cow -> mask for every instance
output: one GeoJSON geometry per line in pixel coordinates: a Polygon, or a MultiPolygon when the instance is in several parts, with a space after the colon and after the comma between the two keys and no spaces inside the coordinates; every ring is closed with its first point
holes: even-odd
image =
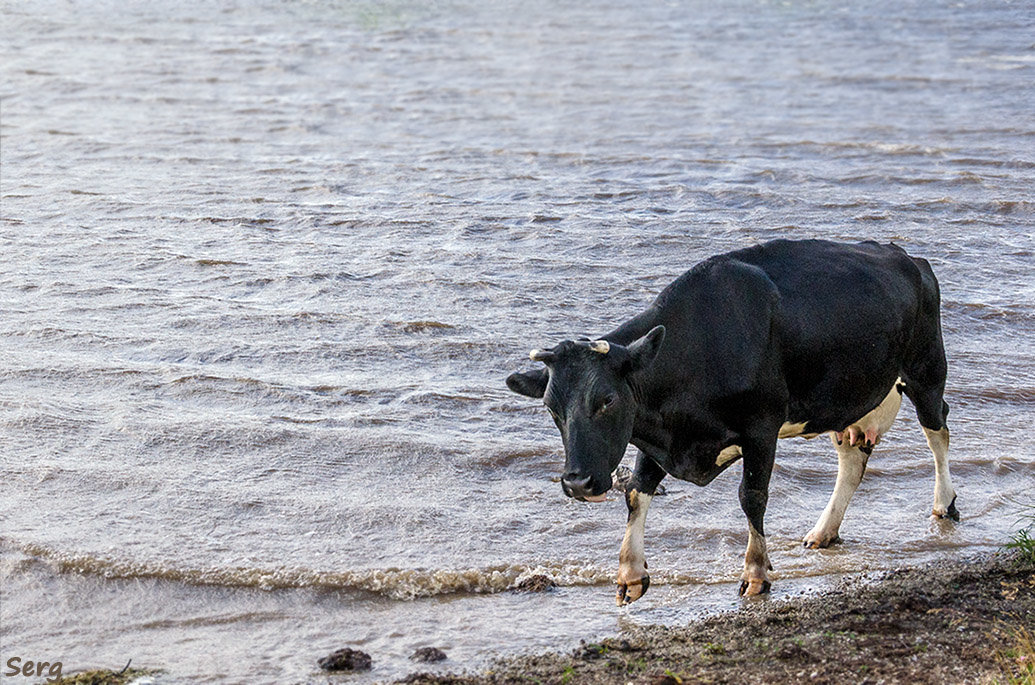
{"type": "Polygon", "coordinates": [[[941,330],[939,285],[929,263],[892,244],[777,240],[705,259],[668,285],[648,308],[599,338],[566,340],[549,349],[534,349],[529,356],[543,367],[511,374],[505,381],[513,392],[542,400],[560,431],[566,459],[561,485],[566,496],[589,502],[602,501],[630,442],[638,449],[632,478],[626,489],[627,524],[619,555],[617,603],[622,606],[640,598],[650,587],[643,547],[646,512],[661,480],[667,475],[704,487],[738,460],[743,462],[738,501],[748,521],[748,540],[739,594],[749,596],[768,593],[771,585],[763,519],[778,438],[830,434],[839,460],[834,492],[815,526],[803,538],[805,548],[824,548],[836,542],[847,505],[860,482],[873,448],[893,424],[904,394],[911,400],[935,462],[933,517],[960,520],[947,459],[949,436],[946,420],[949,409],[943,397],[947,368],[941,330]]]}

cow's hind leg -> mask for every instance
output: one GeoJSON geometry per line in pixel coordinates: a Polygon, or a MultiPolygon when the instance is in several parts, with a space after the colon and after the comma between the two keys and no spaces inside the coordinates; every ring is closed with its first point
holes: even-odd
{"type": "Polygon", "coordinates": [[[935,467],[935,478],[934,501],[932,512],[933,517],[939,519],[949,518],[959,522],[959,513],[955,506],[956,497],[949,470],[948,457],[949,431],[946,425],[939,430],[935,431],[924,427],[925,437],[934,457],[935,467]]]}
{"type": "Polygon", "coordinates": [[[632,477],[626,489],[626,500],[628,511],[627,525],[619,556],[620,563],[617,578],[618,587],[616,601],[618,606],[626,605],[642,597],[649,587],[650,583],[644,551],[644,535],[646,514],[657,487],[666,474],[649,456],[639,452],[632,477]]]}
{"type": "Polygon", "coordinates": [[[804,546],[810,548],[824,548],[840,540],[838,532],[848,505],[863,477],[869,457],[874,447],[893,425],[901,405],[902,393],[901,379],[898,379],[880,405],[844,430],[833,434],[832,439],[838,454],[838,473],[834,491],[828,504],[815,526],[803,539],[804,546]]]}
{"type": "Polygon", "coordinates": [[[834,543],[840,542],[839,529],[848,505],[863,477],[871,448],[850,445],[847,440],[838,441],[836,436],[831,436],[838,455],[838,472],[834,491],[825,509],[814,527],[803,539],[804,546],[808,548],[825,548],[834,543]]]}
{"type": "Polygon", "coordinates": [[[744,446],[743,473],[739,491],[740,502],[743,510],[748,519],[749,532],[744,569],[741,579],[740,594],[746,596],[763,594],[769,591],[771,583],[767,573],[772,567],[768,557],[764,529],[764,516],[768,499],[768,488],[773,466],[775,453],[775,431],[771,440],[761,444],[744,446]]]}
{"type": "Polygon", "coordinates": [[[943,398],[943,383],[928,388],[918,387],[912,380],[907,380],[905,392],[914,404],[918,419],[924,431],[927,442],[934,457],[935,475],[934,501],[932,511],[932,517],[939,519],[947,518],[958,521],[959,513],[955,505],[956,497],[949,470],[948,458],[949,432],[946,421],[949,409],[943,398]]]}
{"type": "Polygon", "coordinates": [[[948,457],[949,433],[946,422],[949,408],[944,399],[944,390],[947,373],[947,366],[940,323],[940,309],[938,284],[928,263],[921,259],[913,259],[920,270],[923,285],[922,300],[924,311],[920,321],[921,327],[914,333],[918,343],[914,352],[904,365],[905,392],[915,406],[918,420],[923,428],[935,462],[935,487],[932,514],[934,518],[959,520],[959,513],[955,506],[956,497],[949,472],[948,457]]]}

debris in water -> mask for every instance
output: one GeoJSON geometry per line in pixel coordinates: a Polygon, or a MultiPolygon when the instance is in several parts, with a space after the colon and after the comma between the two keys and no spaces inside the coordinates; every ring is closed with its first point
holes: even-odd
{"type": "Polygon", "coordinates": [[[369,670],[372,664],[372,660],[369,654],[361,651],[348,648],[344,648],[336,651],[325,657],[318,660],[318,664],[321,669],[329,671],[350,671],[369,670]]]}
{"type": "Polygon", "coordinates": [[[515,589],[526,592],[545,592],[557,586],[556,582],[551,578],[545,575],[538,574],[529,577],[519,582],[515,589]]]}
{"type": "Polygon", "coordinates": [[[439,662],[446,659],[447,655],[443,650],[433,647],[423,647],[416,650],[410,659],[414,661],[429,663],[439,662]]]}
{"type": "MultiPolygon", "coordinates": [[[[631,481],[633,473],[632,469],[626,466],[619,466],[612,474],[612,480],[613,482],[612,489],[623,493],[627,491],[629,482],[631,481]]],[[[655,495],[665,495],[666,491],[664,486],[659,484],[656,488],[655,495]]]]}

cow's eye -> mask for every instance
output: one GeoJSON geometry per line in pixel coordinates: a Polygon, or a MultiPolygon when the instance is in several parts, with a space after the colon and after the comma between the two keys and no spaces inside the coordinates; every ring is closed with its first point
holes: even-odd
{"type": "Polygon", "coordinates": [[[614,406],[617,399],[616,395],[612,394],[605,397],[599,401],[596,412],[598,414],[604,413],[614,406]]]}

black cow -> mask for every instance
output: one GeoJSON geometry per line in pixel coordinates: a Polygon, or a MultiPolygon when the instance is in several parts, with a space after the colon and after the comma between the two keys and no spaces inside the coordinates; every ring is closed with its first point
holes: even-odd
{"type": "Polygon", "coordinates": [[[847,504],[859,483],[874,445],[893,423],[904,393],[911,399],[935,460],[934,517],[959,519],[948,467],[947,405],[942,398],[947,370],[940,324],[939,286],[928,262],[891,245],[779,240],[709,258],[668,285],[648,309],[597,340],[565,341],[548,350],[532,350],[531,359],[546,364],[543,369],[509,375],[506,385],[519,394],[543,399],[562,435],[567,462],[561,483],[566,495],[588,501],[602,501],[629,442],[639,449],[632,479],[627,488],[628,522],[620,553],[617,601],[621,605],[638,599],[650,585],[643,554],[644,518],[654,492],[666,474],[704,486],[738,459],[744,459],[739,498],[750,527],[740,594],[765,594],[770,586],[763,522],[777,438],[831,433],[840,460],[834,495],[814,528],[803,538],[806,547],[825,547],[836,541],[847,504]]]}

